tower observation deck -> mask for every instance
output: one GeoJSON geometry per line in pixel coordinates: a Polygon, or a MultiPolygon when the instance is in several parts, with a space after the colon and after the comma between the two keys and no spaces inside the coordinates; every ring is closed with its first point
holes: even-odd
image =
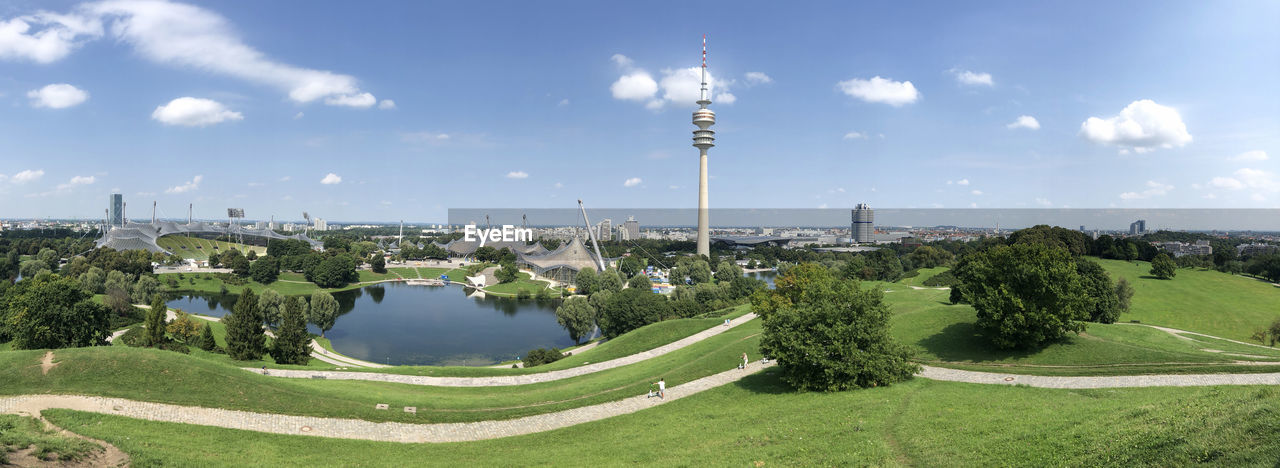
{"type": "Polygon", "coordinates": [[[708,92],[706,38],[704,34],[703,41],[700,99],[696,102],[700,107],[693,112],[692,123],[699,128],[693,131],[693,146],[699,149],[700,155],[698,214],[696,251],[697,255],[710,256],[708,177],[708,164],[707,153],[710,148],[714,146],[714,131],[709,128],[715,124],[715,113],[707,107],[712,103],[708,92]]]}

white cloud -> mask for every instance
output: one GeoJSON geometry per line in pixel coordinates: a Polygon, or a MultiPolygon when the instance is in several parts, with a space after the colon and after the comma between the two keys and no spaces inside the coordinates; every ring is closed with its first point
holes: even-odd
{"type": "Polygon", "coordinates": [[[156,108],[151,117],[156,120],[166,125],[174,125],[194,127],[202,127],[232,120],[243,120],[242,114],[229,110],[219,102],[208,99],[189,97],[180,97],[156,108]]]}
{"type": "Polygon", "coordinates": [[[656,95],[658,88],[658,83],[646,72],[638,71],[621,77],[609,87],[614,99],[643,101],[651,98],[656,95]]]}
{"type": "Polygon", "coordinates": [[[38,180],[44,175],[44,170],[24,170],[10,177],[12,183],[21,184],[38,180]]]}
{"type": "Polygon", "coordinates": [[[1229,190],[1252,190],[1251,199],[1257,201],[1265,200],[1263,193],[1280,193],[1280,180],[1272,173],[1266,170],[1247,168],[1243,168],[1234,172],[1232,177],[1213,177],[1207,187],[1229,190]]]}
{"type": "Polygon", "coordinates": [[[765,84],[773,83],[773,78],[762,72],[747,72],[743,77],[748,85],[765,84]]]}
{"type": "Polygon", "coordinates": [[[275,61],[243,42],[226,19],[212,11],[188,4],[160,1],[102,1],[80,4],[67,14],[42,12],[0,22],[0,59],[26,59],[45,64],[60,60],[82,44],[108,35],[120,43],[131,45],[136,53],[146,59],[161,64],[197,69],[283,89],[293,101],[304,103],[320,100],[337,105],[351,105],[349,98],[363,99],[355,77],[323,70],[309,69],[275,61]]]}
{"type": "Polygon", "coordinates": [[[401,134],[402,141],[413,143],[427,142],[440,143],[448,141],[451,138],[449,134],[424,131],[420,132],[414,132],[401,134]]]}
{"type": "MultiPolygon", "coordinates": [[[[702,67],[689,67],[676,69],[666,69],[662,70],[663,76],[660,82],[663,92],[663,99],[677,105],[693,105],[701,96],[702,67]]],[[[708,94],[713,95],[716,90],[715,81],[713,74],[707,71],[708,94]]]]}
{"type": "Polygon", "coordinates": [[[736,102],[736,97],[733,93],[724,92],[714,96],[714,101],[723,104],[732,104],[736,102]]]}
{"type": "Polygon", "coordinates": [[[1214,177],[1209,183],[1208,185],[1215,188],[1219,188],[1237,190],[1245,188],[1244,183],[1236,179],[1228,177],[1214,177]]]}
{"type": "Polygon", "coordinates": [[[877,76],[868,80],[856,78],[839,82],[838,86],[842,92],[850,96],[867,102],[878,103],[884,103],[896,107],[915,102],[919,97],[919,93],[910,81],[895,81],[877,76]]]}
{"type": "Polygon", "coordinates": [[[1163,184],[1155,181],[1149,181],[1145,184],[1147,188],[1140,192],[1124,192],[1118,196],[1123,200],[1145,199],[1157,196],[1162,196],[1173,190],[1175,186],[1163,184]]]}
{"type": "Polygon", "coordinates": [[[378,103],[378,108],[384,110],[390,110],[396,108],[396,104],[394,100],[388,99],[383,99],[378,103]]]}
{"type": "Polygon", "coordinates": [[[976,202],[972,202],[969,204],[969,208],[977,208],[978,206],[976,202]]]}
{"type": "Polygon", "coordinates": [[[633,187],[638,185],[642,183],[642,179],[637,177],[632,177],[634,178],[629,178],[624,181],[624,187],[633,187]]]}
{"type": "Polygon", "coordinates": [[[291,180],[291,176],[284,176],[279,179],[280,182],[287,182],[291,180]]]}
{"type": "Polygon", "coordinates": [[[957,181],[956,180],[956,184],[962,186],[968,186],[971,182],[967,179],[961,179],[957,181]]]}
{"type": "Polygon", "coordinates": [[[1007,128],[1011,129],[1026,128],[1024,129],[1036,130],[1040,129],[1040,124],[1037,119],[1032,116],[1026,115],[1021,115],[1013,122],[1006,125],[1007,128]]]}
{"type": "Polygon", "coordinates": [[[1266,152],[1261,150],[1254,150],[1245,152],[1230,158],[1232,161],[1253,162],[1269,160],[1269,158],[1266,152]]]}
{"type": "Polygon", "coordinates": [[[342,180],[342,178],[334,173],[328,173],[319,183],[326,185],[330,185],[339,184],[342,180]]]}
{"type": "Polygon", "coordinates": [[[337,95],[328,97],[323,101],[328,105],[349,107],[356,108],[368,108],[373,106],[377,103],[377,99],[370,93],[359,93],[357,94],[351,94],[337,95]]]}
{"type": "Polygon", "coordinates": [[[621,54],[614,54],[611,59],[618,67],[623,68],[628,68],[632,66],[634,62],[633,60],[626,56],[621,54]]]}
{"type": "Polygon", "coordinates": [[[505,177],[511,179],[525,179],[529,177],[528,173],[521,171],[512,171],[507,173],[505,177]]]}
{"type": "Polygon", "coordinates": [[[73,187],[83,185],[89,185],[94,183],[96,179],[94,176],[74,176],[66,183],[60,184],[55,188],[59,191],[67,190],[73,187]]]}
{"type": "Polygon", "coordinates": [[[553,186],[554,188],[559,189],[563,188],[565,186],[560,182],[556,182],[553,186]]]}
{"type": "Polygon", "coordinates": [[[294,115],[293,119],[296,120],[300,119],[304,117],[304,113],[300,111],[294,115]]]}
{"type": "Polygon", "coordinates": [[[570,105],[570,100],[567,98],[560,100],[557,104],[558,107],[565,107],[569,105],[570,105]]]}
{"type": "Polygon", "coordinates": [[[954,68],[950,70],[959,84],[971,86],[985,86],[990,87],[994,85],[993,78],[989,73],[964,70],[954,68]]]}
{"type": "Polygon", "coordinates": [[[1050,200],[1043,198],[1035,198],[1034,201],[1036,204],[1041,206],[1048,207],[1052,206],[1052,202],[1050,200]]]}
{"type": "Polygon", "coordinates": [[[676,185],[669,185],[669,187],[667,187],[671,190],[678,190],[680,187],[676,185]]]}
{"type": "Polygon", "coordinates": [[[844,140],[859,139],[866,139],[869,137],[865,134],[857,131],[853,131],[845,134],[843,138],[844,140]]]}
{"type": "Polygon", "coordinates": [[[166,193],[184,193],[196,190],[204,177],[201,175],[195,175],[193,179],[184,183],[183,184],[171,187],[165,190],[166,193]]]}
{"type": "Polygon", "coordinates": [[[975,189],[970,192],[973,195],[978,196],[983,195],[983,192],[975,189]]]}
{"type": "Polygon", "coordinates": [[[1122,152],[1131,150],[1140,154],[1160,148],[1170,148],[1183,146],[1193,140],[1177,110],[1173,108],[1160,105],[1150,100],[1139,100],[1131,103],[1122,110],[1119,115],[1107,118],[1091,117],[1081,125],[1081,135],[1094,142],[1120,147],[1122,152]]]}
{"type": "Polygon", "coordinates": [[[60,109],[72,107],[80,104],[86,101],[89,97],[89,93],[72,85],[63,83],[52,84],[47,85],[37,90],[32,90],[27,93],[27,97],[31,99],[31,106],[39,108],[43,108],[60,109]]]}
{"type": "Polygon", "coordinates": [[[819,209],[826,209],[828,208],[828,204],[824,203],[817,205],[818,210],[819,209]]]}

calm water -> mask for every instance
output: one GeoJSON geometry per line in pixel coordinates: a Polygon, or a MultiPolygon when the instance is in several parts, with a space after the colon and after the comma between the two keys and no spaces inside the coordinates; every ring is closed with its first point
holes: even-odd
{"type": "MultiPolygon", "coordinates": [[[[386,283],[334,294],[339,303],[342,314],[327,335],[336,351],[349,356],[368,361],[398,365],[483,365],[513,359],[532,349],[542,347],[565,347],[574,345],[566,330],[557,323],[554,313],[556,304],[493,298],[481,299],[466,297],[470,290],[457,286],[432,287],[386,283]]],[[[235,296],[188,296],[168,302],[170,307],[207,315],[222,316],[234,308],[235,296]]],[[[320,333],[312,326],[312,333],[320,333]]]]}
{"type": "Polygon", "coordinates": [[[777,275],[776,271],[771,270],[769,271],[762,271],[758,272],[744,273],[746,277],[765,281],[770,289],[774,288],[774,280],[777,275]]]}

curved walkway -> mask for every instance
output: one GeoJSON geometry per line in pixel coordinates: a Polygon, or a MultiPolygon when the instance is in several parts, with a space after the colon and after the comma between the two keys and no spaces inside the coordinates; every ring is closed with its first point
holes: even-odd
{"type": "Polygon", "coordinates": [[[1044,388],[1067,389],[1123,388],[1132,387],[1181,387],[1231,385],[1280,385],[1280,373],[1226,374],[1182,374],[1160,375],[1104,376],[1045,376],[981,372],[929,366],[922,366],[922,371],[917,376],[933,380],[984,384],[1021,385],[1044,388]]]}
{"type": "Polygon", "coordinates": [[[617,401],[509,420],[462,423],[418,424],[391,422],[372,422],[363,420],[284,415],[144,402],[116,398],[70,395],[28,395],[0,398],[0,413],[23,413],[37,415],[45,409],[69,409],[155,421],[183,423],[281,434],[408,443],[463,442],[515,436],[557,429],[639,411],[736,381],[775,364],[751,363],[747,370],[734,369],[668,388],[665,399],[651,398],[641,395],[617,401]]]}
{"type": "MultiPolygon", "coordinates": [[[[677,341],[650,350],[602,362],[565,369],[533,374],[502,376],[474,377],[439,377],[363,372],[332,371],[288,370],[278,369],[272,370],[269,375],[274,377],[297,378],[311,378],[318,376],[333,380],[364,380],[430,386],[459,387],[479,387],[523,385],[554,381],[594,373],[635,363],[675,351],[724,332],[755,318],[755,313],[748,313],[732,321],[729,327],[716,326],[677,341]]],[[[249,371],[261,371],[253,369],[244,368],[249,371]]]]}

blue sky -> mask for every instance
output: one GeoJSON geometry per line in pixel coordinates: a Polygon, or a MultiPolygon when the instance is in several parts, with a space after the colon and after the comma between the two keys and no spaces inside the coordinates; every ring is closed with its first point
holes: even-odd
{"type": "Polygon", "coordinates": [[[717,137],[710,159],[712,207],[849,207],[861,201],[881,207],[1147,207],[1280,207],[1280,94],[1274,80],[1280,75],[1280,4],[1264,2],[1022,2],[966,4],[687,2],[633,4],[522,2],[33,2],[0,4],[0,217],[101,217],[108,194],[117,189],[137,208],[158,200],[162,216],[182,217],[191,202],[198,216],[217,217],[228,207],[244,207],[249,218],[297,219],[303,210],[330,220],[443,221],[449,207],[573,207],[578,197],[596,207],[692,207],[696,204],[697,149],[690,147],[696,80],[683,79],[699,63],[701,35],[708,34],[717,137]]]}

